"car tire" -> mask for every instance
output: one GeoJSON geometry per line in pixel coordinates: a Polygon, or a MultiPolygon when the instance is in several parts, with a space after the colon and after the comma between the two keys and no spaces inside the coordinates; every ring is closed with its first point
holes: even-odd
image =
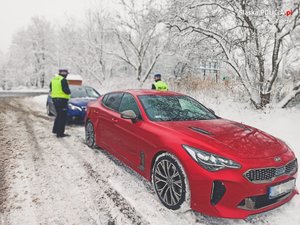
{"type": "Polygon", "coordinates": [[[85,127],[85,141],[88,147],[93,148],[96,146],[95,140],[95,136],[94,127],[91,121],[89,120],[88,120],[85,127]]]}
{"type": "Polygon", "coordinates": [[[185,173],[182,166],[176,157],[168,153],[164,153],[157,158],[152,169],[152,182],[156,193],[159,199],[166,208],[170,209],[175,210],[179,209],[186,200],[188,188],[186,177],[185,173]]]}
{"type": "Polygon", "coordinates": [[[51,113],[49,104],[47,104],[46,107],[46,111],[48,116],[55,116],[53,115],[55,114],[51,113]]]}
{"type": "Polygon", "coordinates": [[[74,121],[68,116],[67,115],[66,121],[66,125],[72,125],[72,124],[74,121]]]}

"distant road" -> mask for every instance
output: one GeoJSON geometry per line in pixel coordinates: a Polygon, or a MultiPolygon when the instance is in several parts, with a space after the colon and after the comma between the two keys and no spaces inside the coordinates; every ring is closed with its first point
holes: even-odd
{"type": "Polygon", "coordinates": [[[25,90],[27,91],[0,91],[0,98],[3,97],[20,97],[35,96],[39,95],[48,94],[48,91],[46,90],[33,91],[29,91],[25,90]]]}

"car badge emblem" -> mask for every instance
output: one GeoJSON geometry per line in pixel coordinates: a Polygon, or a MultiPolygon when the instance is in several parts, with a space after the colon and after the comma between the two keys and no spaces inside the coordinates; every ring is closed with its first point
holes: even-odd
{"type": "Polygon", "coordinates": [[[274,161],[276,162],[280,162],[281,161],[281,157],[277,156],[278,157],[274,157],[274,161]]]}

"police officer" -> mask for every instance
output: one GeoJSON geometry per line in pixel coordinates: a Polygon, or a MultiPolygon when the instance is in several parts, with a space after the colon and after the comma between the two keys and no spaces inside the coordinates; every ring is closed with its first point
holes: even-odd
{"type": "Polygon", "coordinates": [[[161,74],[155,74],[154,77],[155,82],[156,83],[152,84],[152,89],[160,91],[166,91],[168,90],[168,86],[165,82],[161,81],[161,74]]]}
{"type": "Polygon", "coordinates": [[[64,133],[65,131],[66,120],[67,118],[68,101],[70,98],[71,91],[70,91],[68,83],[66,79],[67,75],[69,74],[67,69],[59,69],[59,74],[54,77],[51,81],[50,86],[51,97],[53,101],[56,111],[56,116],[52,132],[56,134],[57,138],[60,138],[65,137],[70,135],[64,133]]]}

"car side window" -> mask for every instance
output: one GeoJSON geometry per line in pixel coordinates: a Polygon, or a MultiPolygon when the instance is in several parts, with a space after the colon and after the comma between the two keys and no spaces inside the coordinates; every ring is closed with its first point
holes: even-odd
{"type": "Polygon", "coordinates": [[[86,90],[88,97],[94,98],[98,98],[100,95],[97,91],[92,88],[86,88],[86,90]]]}
{"type": "Polygon", "coordinates": [[[106,99],[107,101],[108,94],[107,94],[102,98],[102,102],[105,106],[106,99]]]}
{"type": "Polygon", "coordinates": [[[120,103],[122,99],[123,93],[110,93],[112,94],[108,94],[105,100],[105,102],[103,102],[104,105],[109,108],[116,111],[120,111],[119,110],[120,103]]]}
{"type": "Polygon", "coordinates": [[[134,111],[138,118],[141,119],[141,114],[137,104],[134,98],[131,94],[125,93],[123,96],[119,109],[119,112],[122,112],[126,110],[130,110],[134,111]]]}

